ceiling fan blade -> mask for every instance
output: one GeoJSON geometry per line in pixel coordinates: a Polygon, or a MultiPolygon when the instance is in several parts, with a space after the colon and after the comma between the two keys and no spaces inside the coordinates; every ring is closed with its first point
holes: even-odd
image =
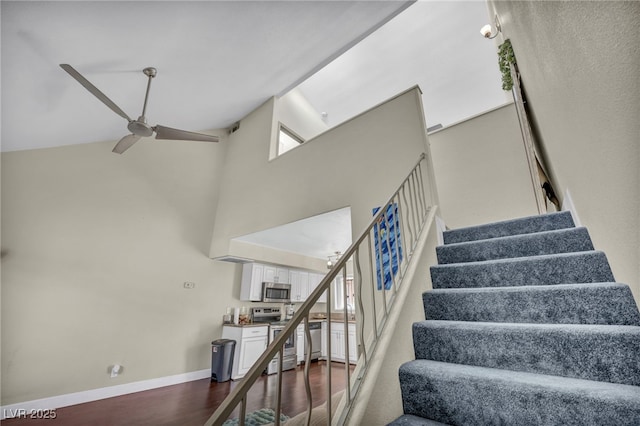
{"type": "Polygon", "coordinates": [[[134,134],[131,134],[124,137],[117,143],[112,152],[120,154],[124,153],[128,149],[134,144],[142,137],[134,134]]]}
{"type": "Polygon", "coordinates": [[[117,114],[124,118],[131,123],[132,120],[127,114],[105,95],[71,66],[68,64],[60,64],[60,67],[73,77],[76,80],[91,93],[117,114]]]}
{"type": "Polygon", "coordinates": [[[181,130],[158,125],[153,128],[156,133],[155,139],[160,139],[185,140],[192,141],[217,142],[220,140],[217,136],[209,135],[181,130]]]}

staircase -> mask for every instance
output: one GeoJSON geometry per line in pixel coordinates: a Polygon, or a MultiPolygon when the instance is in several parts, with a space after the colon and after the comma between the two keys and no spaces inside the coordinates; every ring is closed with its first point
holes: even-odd
{"type": "Polygon", "coordinates": [[[426,320],[413,325],[415,360],[402,365],[399,373],[405,414],[390,425],[640,425],[640,314],[628,286],[615,281],[604,253],[595,251],[586,228],[576,227],[568,211],[444,232],[444,245],[437,247],[438,265],[431,268],[433,290],[423,295],[426,320]]]}

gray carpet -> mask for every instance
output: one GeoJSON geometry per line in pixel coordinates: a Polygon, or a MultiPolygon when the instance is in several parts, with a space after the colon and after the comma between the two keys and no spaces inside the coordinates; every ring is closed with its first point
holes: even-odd
{"type": "Polygon", "coordinates": [[[498,287],[459,289],[436,289],[423,295],[426,320],[486,321],[491,322],[544,323],[640,325],[640,315],[628,286],[624,284],[605,282],[603,283],[571,284],[563,284],[544,286],[498,287]]]}
{"type": "Polygon", "coordinates": [[[445,245],[437,247],[438,264],[430,269],[434,289],[423,295],[426,320],[413,325],[415,360],[404,363],[399,372],[404,414],[390,425],[640,425],[640,313],[628,286],[615,281],[604,252],[595,251],[586,228],[575,228],[569,212],[560,212],[445,232],[445,245]]]}
{"type": "Polygon", "coordinates": [[[539,232],[570,228],[575,226],[570,212],[565,211],[544,215],[533,216],[522,219],[516,219],[482,225],[445,231],[443,236],[445,244],[449,244],[494,238],[515,235],[519,235],[539,232]]]}
{"type": "Polygon", "coordinates": [[[614,278],[605,254],[600,251],[585,251],[587,252],[568,253],[481,261],[438,265],[431,267],[431,276],[434,289],[443,288],[454,288],[543,285],[597,282],[613,282],[614,278]]]}

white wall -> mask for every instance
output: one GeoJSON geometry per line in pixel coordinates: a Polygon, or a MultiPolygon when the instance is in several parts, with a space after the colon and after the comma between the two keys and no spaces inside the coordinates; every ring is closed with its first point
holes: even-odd
{"type": "Polygon", "coordinates": [[[238,306],[239,265],[209,260],[208,251],[218,197],[218,187],[226,146],[226,137],[219,144],[165,141],[141,142],[121,156],[111,153],[114,142],[2,153],[2,405],[201,370],[210,368],[210,342],[220,337],[223,311],[228,306],[238,306]],[[115,363],[124,365],[123,374],[115,379],[109,377],[107,367],[115,363]],[[183,289],[184,281],[196,282],[195,290],[183,289]]]}
{"type": "Polygon", "coordinates": [[[231,254],[243,257],[242,246],[228,244],[232,238],[270,228],[351,205],[353,236],[359,235],[372,218],[372,208],[386,202],[415,164],[420,154],[426,151],[426,136],[419,89],[413,88],[353,119],[324,133],[282,156],[269,162],[269,139],[265,132],[274,122],[275,99],[268,102],[241,122],[240,129],[230,136],[227,164],[234,164],[225,169],[211,248],[211,257],[231,254]]]}
{"type": "Polygon", "coordinates": [[[511,103],[434,133],[429,136],[436,180],[438,184],[441,215],[448,227],[455,228],[480,224],[537,214],[535,199],[516,111],[514,104],[511,103]]]}
{"type": "Polygon", "coordinates": [[[582,224],[587,226],[596,248],[606,252],[616,279],[630,285],[638,302],[640,295],[640,119],[640,2],[603,2],[489,1],[490,16],[497,14],[502,26],[502,35],[495,41],[511,40],[533,116],[556,190],[560,197],[569,189],[582,224]]]}

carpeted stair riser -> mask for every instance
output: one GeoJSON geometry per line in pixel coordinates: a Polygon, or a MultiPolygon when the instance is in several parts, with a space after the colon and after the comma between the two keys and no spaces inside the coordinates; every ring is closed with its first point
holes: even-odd
{"type": "Polygon", "coordinates": [[[439,264],[447,264],[532,256],[561,253],[579,252],[593,250],[593,246],[586,228],[571,228],[567,229],[530,234],[497,238],[486,240],[445,245],[436,247],[437,260],[439,264]]]}
{"type": "Polygon", "coordinates": [[[491,322],[594,324],[640,325],[640,315],[628,285],[617,283],[589,283],[587,284],[565,284],[545,286],[498,287],[459,289],[437,289],[423,293],[425,319],[430,320],[476,321],[491,322]]]}
{"type": "Polygon", "coordinates": [[[443,235],[444,243],[448,244],[479,240],[514,235],[526,234],[575,227],[570,211],[565,211],[544,215],[540,215],[488,224],[445,231],[443,235]]]}
{"type": "Polygon", "coordinates": [[[416,359],[424,359],[452,363],[544,374],[631,385],[640,387],[640,326],[525,324],[510,324],[448,321],[424,321],[413,324],[413,336],[416,359]]]}
{"type": "Polygon", "coordinates": [[[544,285],[601,282],[611,282],[615,281],[605,254],[600,251],[588,251],[584,252],[536,256],[465,263],[458,263],[432,266],[430,272],[434,289],[447,288],[511,286],[530,285],[544,285]]]}
{"type": "Polygon", "coordinates": [[[640,418],[640,387],[521,372],[506,372],[497,369],[444,363],[425,360],[414,360],[400,367],[400,380],[403,399],[404,413],[456,425],[577,425],[584,426],[595,425],[637,426],[640,418]]]}

